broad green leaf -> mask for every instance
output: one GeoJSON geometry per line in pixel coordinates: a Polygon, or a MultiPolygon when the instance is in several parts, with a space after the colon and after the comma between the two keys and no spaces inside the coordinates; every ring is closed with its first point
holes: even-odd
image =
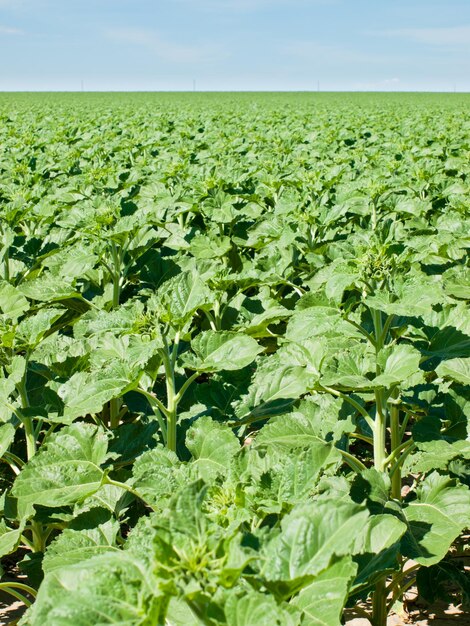
{"type": "Polygon", "coordinates": [[[233,593],[226,602],[224,611],[227,621],[227,626],[269,626],[295,626],[297,622],[277,604],[273,597],[259,593],[255,591],[251,591],[239,597],[233,593]]]}
{"type": "Polygon", "coordinates": [[[19,290],[5,281],[0,281],[0,311],[9,319],[15,322],[29,309],[29,303],[20,290],[19,290]]]}
{"type": "Polygon", "coordinates": [[[177,455],[173,452],[161,447],[158,447],[151,450],[146,451],[137,458],[133,466],[132,477],[132,484],[147,501],[152,503],[159,504],[173,495],[180,485],[175,471],[179,464],[177,455]]]}
{"type": "Polygon", "coordinates": [[[301,342],[311,337],[326,336],[357,336],[358,333],[353,326],[342,319],[340,313],[336,308],[320,306],[317,306],[295,311],[288,323],[286,333],[286,338],[291,341],[301,342]]]}
{"type": "Polygon", "coordinates": [[[389,350],[385,349],[378,357],[378,361],[384,361],[382,374],[376,377],[373,382],[374,386],[382,386],[387,387],[401,383],[405,381],[413,375],[419,372],[419,364],[421,356],[420,352],[411,346],[407,345],[398,345],[389,350]]]}
{"type": "Polygon", "coordinates": [[[16,499],[19,519],[30,517],[34,512],[34,505],[41,505],[49,507],[61,507],[79,502],[99,489],[105,476],[101,466],[107,459],[108,436],[98,427],[82,423],[77,423],[54,433],[40,450],[25,466],[15,480],[11,492],[16,499]]]}
{"type": "Polygon", "coordinates": [[[310,447],[324,443],[316,426],[306,415],[298,412],[294,412],[274,417],[260,430],[255,439],[256,445],[266,445],[280,447],[281,449],[310,447]]]}
{"type": "Polygon", "coordinates": [[[450,379],[466,385],[470,384],[470,357],[468,358],[457,358],[444,361],[436,368],[436,373],[441,377],[450,379]]]}
{"type": "Polygon", "coordinates": [[[41,309],[34,315],[26,318],[17,326],[17,343],[24,344],[33,347],[37,345],[55,322],[64,314],[64,310],[56,308],[41,309]]]}
{"type": "Polygon", "coordinates": [[[304,367],[298,366],[284,366],[275,355],[265,360],[256,372],[247,394],[241,400],[237,408],[237,414],[241,418],[250,414],[258,416],[266,416],[284,413],[294,400],[305,394],[313,382],[314,376],[308,373],[304,367]]]}
{"type": "Polygon", "coordinates": [[[23,530],[23,524],[18,528],[13,529],[8,527],[7,526],[4,520],[0,520],[0,557],[7,555],[15,551],[21,541],[21,537],[23,530]]]}
{"type": "Polygon", "coordinates": [[[407,528],[406,524],[390,514],[371,515],[362,531],[358,535],[358,542],[355,547],[355,551],[361,553],[353,558],[358,565],[358,571],[353,586],[359,586],[367,583],[371,585],[383,576],[385,572],[396,570],[398,566],[399,543],[407,528]]]}
{"type": "Polygon", "coordinates": [[[114,551],[119,552],[116,546],[116,536],[119,531],[119,522],[110,520],[93,528],[79,530],[65,529],[48,547],[45,554],[42,565],[44,573],[47,574],[51,571],[85,561],[93,557],[106,552],[114,551]]]}
{"type": "Polygon", "coordinates": [[[233,332],[215,331],[210,330],[201,333],[190,343],[195,355],[185,354],[183,358],[183,366],[192,369],[203,372],[213,372],[221,370],[234,370],[243,368],[250,364],[263,349],[254,339],[246,335],[233,332]]]}
{"type": "Polygon", "coordinates": [[[267,545],[263,572],[268,580],[295,583],[300,579],[307,579],[320,573],[326,569],[334,556],[344,556],[350,553],[368,518],[368,512],[358,505],[339,501],[332,507],[332,501],[300,505],[282,520],[282,532],[267,545]]]}
{"type": "Polygon", "coordinates": [[[77,418],[92,414],[101,412],[105,403],[112,399],[120,396],[127,391],[133,388],[137,383],[136,373],[124,364],[118,362],[105,369],[92,372],[78,372],[70,378],[59,388],[58,393],[64,403],[64,413],[62,419],[65,423],[70,423],[77,418]]]}
{"type": "Polygon", "coordinates": [[[302,625],[309,626],[341,626],[341,616],[348,597],[348,592],[357,567],[352,561],[350,557],[343,557],[320,574],[293,599],[291,604],[303,611],[302,625]]]}
{"type": "Polygon", "coordinates": [[[52,302],[68,298],[81,297],[73,286],[69,283],[58,277],[48,273],[39,277],[22,283],[19,289],[23,295],[32,300],[43,302],[52,302]]]}
{"type": "Polygon", "coordinates": [[[197,274],[192,272],[187,271],[167,280],[159,289],[157,294],[163,309],[163,320],[177,326],[183,326],[193,314],[198,309],[210,302],[212,295],[210,290],[197,274]]]}
{"type": "Polygon", "coordinates": [[[155,624],[163,624],[166,610],[166,601],[158,594],[156,582],[148,569],[148,565],[135,560],[130,553],[113,551],[67,567],[56,569],[47,574],[42,584],[36,601],[21,622],[26,626],[95,626],[151,626],[155,624]]]}
{"type": "Polygon", "coordinates": [[[238,440],[232,431],[226,425],[215,422],[208,416],[202,416],[188,431],[186,437],[186,445],[193,457],[193,463],[195,464],[200,475],[204,480],[209,481],[213,479],[217,474],[225,474],[228,470],[233,456],[239,451],[240,447],[238,440]]]}
{"type": "Polygon", "coordinates": [[[467,487],[457,484],[455,480],[435,472],[427,477],[420,486],[417,493],[417,499],[406,505],[403,510],[404,516],[408,526],[408,531],[402,539],[402,553],[421,564],[428,566],[438,563],[445,555],[453,542],[470,523],[470,491],[467,487]]]}
{"type": "Polygon", "coordinates": [[[12,423],[7,423],[0,425],[0,459],[8,449],[13,441],[15,437],[16,430],[12,423]]]}

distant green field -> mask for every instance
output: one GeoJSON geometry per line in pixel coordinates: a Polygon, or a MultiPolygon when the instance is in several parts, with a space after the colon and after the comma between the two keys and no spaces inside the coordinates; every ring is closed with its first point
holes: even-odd
{"type": "Polygon", "coordinates": [[[439,598],[468,605],[468,529],[470,517],[470,267],[470,94],[328,93],[4,93],[0,95],[0,443],[1,475],[0,524],[1,590],[29,605],[22,626],[161,626],[340,626],[345,607],[360,606],[375,626],[383,626],[411,585],[432,605],[439,598]]]}

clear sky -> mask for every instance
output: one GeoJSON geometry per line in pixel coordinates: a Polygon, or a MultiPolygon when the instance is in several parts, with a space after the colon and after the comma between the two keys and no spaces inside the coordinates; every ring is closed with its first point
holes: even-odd
{"type": "Polygon", "coordinates": [[[82,90],[129,90],[192,90],[194,82],[197,90],[318,90],[381,90],[470,91],[470,0],[63,0],[0,0],[0,90],[82,90]]]}

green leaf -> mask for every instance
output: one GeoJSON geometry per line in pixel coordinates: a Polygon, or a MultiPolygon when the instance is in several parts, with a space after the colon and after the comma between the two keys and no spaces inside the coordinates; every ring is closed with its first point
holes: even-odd
{"type": "Polygon", "coordinates": [[[470,358],[457,358],[444,361],[436,368],[436,373],[441,377],[450,379],[466,385],[470,384],[470,358]]]}
{"type": "Polygon", "coordinates": [[[211,301],[212,295],[211,291],[196,273],[187,271],[167,280],[159,289],[157,293],[163,312],[163,320],[177,326],[183,326],[193,314],[195,311],[211,301]]]}
{"type": "Polygon", "coordinates": [[[440,475],[435,471],[425,479],[417,491],[417,499],[403,508],[404,517],[408,525],[408,531],[402,539],[402,553],[420,563],[427,566],[436,564],[445,556],[452,543],[469,524],[470,516],[470,490],[449,477],[440,475]]]}
{"type": "Polygon", "coordinates": [[[33,347],[37,345],[51,327],[64,313],[64,309],[51,308],[40,310],[34,315],[25,319],[18,325],[17,329],[16,342],[33,347]]]}
{"type": "Polygon", "coordinates": [[[306,415],[298,412],[295,412],[273,417],[259,432],[256,437],[255,442],[257,446],[267,445],[282,448],[280,449],[293,448],[301,448],[314,446],[319,444],[324,445],[324,441],[320,437],[315,423],[312,423],[306,415]]]}
{"type": "Polygon", "coordinates": [[[249,365],[263,349],[254,339],[246,335],[233,332],[217,331],[208,330],[199,334],[191,343],[191,347],[196,356],[189,354],[183,355],[183,366],[192,369],[203,372],[215,372],[221,370],[237,370],[249,365]]]}
{"type": "Polygon", "coordinates": [[[163,623],[167,601],[157,592],[157,585],[146,564],[134,559],[131,554],[120,551],[101,555],[68,567],[56,569],[47,574],[40,588],[36,601],[23,620],[24,626],[103,626],[107,625],[126,626],[149,626],[163,623]]]}
{"type": "Polygon", "coordinates": [[[358,539],[358,535],[368,519],[368,513],[363,507],[345,502],[337,502],[333,507],[333,501],[300,505],[282,520],[282,530],[279,536],[270,541],[267,546],[263,571],[268,581],[295,582],[318,574],[326,569],[334,556],[344,556],[350,553],[358,539]]]}
{"type": "Polygon", "coordinates": [[[68,566],[85,561],[93,557],[106,552],[114,551],[119,552],[115,542],[117,533],[119,532],[119,522],[111,520],[92,528],[80,530],[65,529],[48,547],[45,554],[42,565],[44,573],[46,574],[56,569],[68,566]]]}
{"type": "Polygon", "coordinates": [[[39,277],[22,283],[19,289],[23,295],[30,299],[42,302],[52,302],[61,300],[65,298],[82,297],[71,284],[49,273],[39,277]]]}
{"type": "Polygon", "coordinates": [[[225,607],[225,614],[227,621],[227,626],[268,626],[294,626],[295,623],[290,615],[283,610],[276,602],[272,596],[268,596],[255,591],[251,591],[240,597],[233,594],[228,598],[225,607]]]}
{"type": "Polygon", "coordinates": [[[5,423],[0,426],[0,459],[8,449],[13,441],[15,437],[16,430],[14,426],[10,423],[5,423]]]}
{"type": "Polygon", "coordinates": [[[52,435],[39,451],[24,467],[14,482],[11,493],[17,500],[18,516],[21,520],[34,514],[34,505],[41,505],[49,507],[59,507],[73,504],[82,500],[99,489],[105,474],[100,466],[107,460],[108,436],[99,427],[83,423],[69,426],[52,435]]]}
{"type": "Polygon", "coordinates": [[[307,372],[305,368],[300,366],[284,366],[279,360],[278,355],[265,359],[256,372],[247,394],[240,401],[236,410],[238,416],[242,418],[248,415],[259,416],[266,416],[284,413],[291,404],[308,390],[315,377],[307,372]]]}
{"type": "Polygon", "coordinates": [[[4,520],[0,520],[0,557],[10,554],[16,550],[21,541],[21,537],[23,530],[23,524],[18,528],[14,529],[7,527],[4,520]]]}
{"type": "Polygon", "coordinates": [[[379,579],[386,573],[398,569],[399,542],[407,529],[406,524],[390,514],[371,515],[358,537],[358,542],[355,547],[355,551],[361,553],[353,558],[358,565],[358,570],[354,586],[360,586],[366,583],[371,585],[379,579]]]}
{"type": "Polygon", "coordinates": [[[124,364],[118,362],[105,369],[89,373],[83,372],[77,372],[63,384],[59,387],[58,394],[64,403],[64,413],[61,420],[70,423],[78,417],[84,417],[89,414],[95,414],[101,412],[105,403],[112,399],[120,396],[134,387],[137,383],[136,374],[124,364]]]}
{"type": "Polygon", "coordinates": [[[146,500],[151,503],[160,504],[166,499],[172,496],[179,487],[178,479],[174,470],[179,467],[178,456],[173,452],[161,447],[160,447],[142,453],[135,461],[132,474],[132,484],[146,500]]]}
{"type": "Polygon", "coordinates": [[[420,352],[411,346],[402,344],[394,347],[390,350],[385,349],[378,355],[378,362],[383,364],[383,372],[373,380],[374,386],[380,386],[387,387],[401,383],[420,371],[419,364],[421,356],[420,352]]]}
{"type": "Polygon", "coordinates": [[[312,337],[327,336],[358,336],[358,331],[355,330],[353,326],[342,319],[338,309],[330,307],[317,306],[307,308],[295,311],[288,323],[286,333],[286,339],[297,342],[301,342],[312,337]]]}
{"type": "Polygon", "coordinates": [[[200,475],[204,480],[209,481],[213,479],[217,474],[226,473],[233,457],[240,450],[240,445],[237,438],[231,430],[231,429],[224,425],[213,421],[209,416],[203,416],[197,420],[196,424],[189,429],[186,436],[186,445],[193,456],[193,462],[196,466],[200,475]]]}
{"type": "Polygon", "coordinates": [[[320,574],[293,599],[291,604],[303,611],[302,626],[340,626],[342,613],[348,597],[348,592],[357,567],[352,561],[350,557],[344,557],[320,574]]]}
{"type": "Polygon", "coordinates": [[[4,281],[0,281],[0,311],[9,319],[15,322],[29,309],[29,305],[28,301],[18,289],[4,281]]]}

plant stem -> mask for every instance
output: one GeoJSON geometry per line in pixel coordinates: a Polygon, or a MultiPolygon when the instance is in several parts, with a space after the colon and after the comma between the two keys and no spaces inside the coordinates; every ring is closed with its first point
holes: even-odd
{"type": "Polygon", "coordinates": [[[42,525],[39,522],[32,520],[30,529],[32,534],[33,546],[33,552],[38,553],[43,553],[45,550],[45,538],[42,525]]]}
{"type": "Polygon", "coordinates": [[[351,454],[339,448],[335,448],[340,452],[343,457],[345,461],[354,472],[360,473],[368,468],[364,465],[361,461],[351,454]]]}
{"type": "MultiPolygon", "coordinates": [[[[30,416],[26,416],[21,413],[17,412],[18,417],[20,417],[24,427],[27,450],[27,457],[29,461],[36,453],[37,449],[36,442],[36,438],[34,430],[33,421],[30,416]]],[[[29,400],[27,392],[26,381],[28,358],[29,355],[26,355],[26,371],[21,381],[17,385],[17,390],[21,400],[21,404],[24,409],[29,408],[29,400]]]]}
{"type": "Polygon", "coordinates": [[[165,378],[167,397],[166,418],[167,416],[167,448],[176,453],[177,435],[177,406],[178,402],[176,393],[174,369],[172,362],[172,357],[165,334],[163,337],[165,346],[165,351],[163,355],[163,361],[165,372],[165,378]]]}
{"type": "MultiPolygon", "coordinates": [[[[400,429],[400,413],[398,404],[392,403],[390,407],[390,422],[391,444],[391,452],[392,454],[399,449],[401,444],[400,429]]],[[[401,488],[402,484],[401,468],[398,466],[391,479],[391,497],[397,500],[401,500],[401,488]]],[[[398,398],[398,391],[397,389],[392,392],[392,399],[397,400],[398,398]]]]}
{"type": "Polygon", "coordinates": [[[400,468],[407,457],[413,450],[416,446],[415,442],[411,440],[405,443],[410,444],[402,449],[403,451],[400,457],[396,460],[394,464],[391,468],[389,472],[390,477],[393,477],[394,473],[400,468]]]}
{"type": "Polygon", "coordinates": [[[199,372],[194,372],[183,384],[180,389],[175,398],[178,403],[182,398],[187,390],[194,380],[196,380],[200,374],[199,372]]]}
{"type": "Polygon", "coordinates": [[[4,264],[4,277],[5,281],[9,282],[10,280],[9,256],[9,249],[7,248],[4,254],[3,260],[4,264]]]}
{"type": "Polygon", "coordinates": [[[121,255],[114,241],[111,245],[111,249],[113,262],[113,271],[112,275],[113,281],[113,296],[112,307],[115,308],[119,306],[120,297],[121,281],[121,255]]]}
{"type": "Polygon", "coordinates": [[[349,396],[330,387],[323,386],[322,388],[326,391],[337,397],[341,398],[347,402],[357,410],[359,414],[363,417],[371,429],[374,430],[374,422],[369,415],[365,409],[357,402],[349,396]]]}
{"type": "Polygon", "coordinates": [[[384,578],[377,583],[376,582],[375,590],[373,594],[372,617],[372,622],[373,626],[386,626],[387,620],[387,600],[386,579],[384,578]]]}
{"type": "Polygon", "coordinates": [[[121,403],[120,398],[114,398],[110,400],[109,407],[110,408],[109,419],[110,429],[114,429],[119,426],[120,418],[120,413],[121,403]]]}
{"type": "Polygon", "coordinates": [[[104,479],[104,484],[108,484],[122,489],[133,495],[135,497],[143,502],[143,503],[154,511],[157,510],[146,501],[142,494],[132,488],[128,484],[113,480],[108,475],[104,479]]]}
{"type": "MultiPolygon", "coordinates": [[[[8,583],[0,583],[0,590],[15,598],[24,604],[28,608],[32,605],[31,601],[26,598],[23,594],[15,590],[19,585],[19,583],[8,583]]],[[[27,587],[27,591],[35,596],[35,591],[31,588],[25,585],[20,586],[23,587],[27,587]]]]}
{"type": "Polygon", "coordinates": [[[165,422],[165,420],[163,416],[167,417],[167,411],[161,401],[152,394],[138,387],[136,391],[146,397],[153,410],[155,417],[156,417],[160,427],[165,445],[166,445],[167,441],[167,428],[165,422]]]}
{"type": "MultiPolygon", "coordinates": [[[[375,389],[376,412],[373,431],[374,441],[374,467],[379,471],[383,471],[387,454],[386,447],[386,411],[385,394],[383,388],[375,389]]],[[[374,326],[376,357],[376,375],[378,376],[382,373],[381,368],[378,362],[378,355],[383,346],[383,335],[382,312],[371,308],[371,314],[374,326]]]]}

